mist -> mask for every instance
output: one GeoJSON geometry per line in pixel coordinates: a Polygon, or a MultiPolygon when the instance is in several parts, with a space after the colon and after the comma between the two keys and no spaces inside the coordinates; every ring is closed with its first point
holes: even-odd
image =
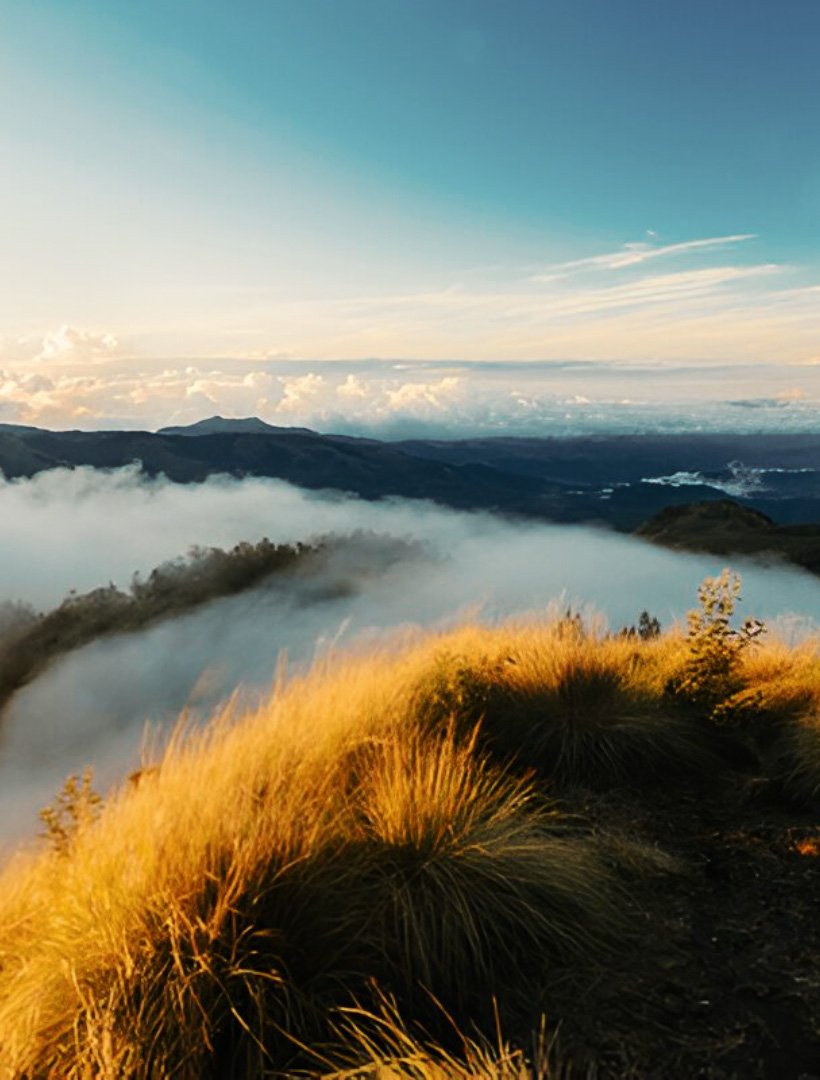
{"type": "MultiPolygon", "coordinates": [[[[455,512],[420,501],[391,500],[371,503],[337,494],[308,492],[274,480],[213,478],[200,485],[181,486],[141,477],[135,467],[109,472],[55,470],[24,481],[0,484],[3,529],[0,538],[0,600],[28,603],[40,608],[58,604],[69,588],[85,590],[112,582],[120,586],[195,545],[231,546],[243,540],[289,543],[362,529],[423,544],[404,560],[386,560],[353,581],[344,546],[308,575],[278,575],[238,595],[208,603],[185,615],[137,632],[96,641],[64,656],[13,697],[0,723],[0,842],[16,841],[37,831],[36,810],[51,801],[66,775],[92,764],[101,790],[138,766],[147,730],[159,741],[186,708],[194,720],[203,720],[238,687],[241,701],[254,701],[270,687],[281,652],[296,669],[328,648],[358,648],[402,629],[447,626],[469,616],[491,621],[514,615],[543,614],[550,606],[598,613],[614,629],[633,623],[644,608],[669,626],[695,604],[698,583],[721,570],[724,559],[666,551],[633,538],[597,529],[512,522],[487,514],[455,512]]],[[[820,581],[807,573],[735,559],[731,564],[744,577],[741,613],[796,632],[812,630],[820,619],[820,581]]]]}

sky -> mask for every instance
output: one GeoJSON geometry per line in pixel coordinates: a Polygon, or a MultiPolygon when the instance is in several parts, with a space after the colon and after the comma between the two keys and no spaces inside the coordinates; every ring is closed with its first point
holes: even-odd
{"type": "MultiPolygon", "coordinates": [[[[322,378],[317,364],[336,361],[351,375],[360,361],[531,362],[548,375],[555,362],[683,368],[692,372],[737,366],[736,394],[812,395],[803,382],[820,363],[820,10],[817,0],[618,0],[178,0],[0,0],[0,200],[0,420],[58,426],[158,425],[240,410],[281,422],[313,415],[295,408],[287,379],[322,378]]],[[[432,408],[441,379],[466,377],[439,370],[389,387],[432,408]]],[[[580,375],[573,393],[588,396],[580,375]]]]}

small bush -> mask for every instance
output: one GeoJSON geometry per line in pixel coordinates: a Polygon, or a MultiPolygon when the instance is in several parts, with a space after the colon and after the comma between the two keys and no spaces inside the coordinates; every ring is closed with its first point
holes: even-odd
{"type": "Polygon", "coordinates": [[[44,827],[43,837],[47,839],[57,853],[66,855],[79,834],[96,820],[102,809],[103,799],[93,788],[93,770],[89,767],[84,770],[82,776],[72,775],[68,777],[52,805],[41,810],[38,815],[44,827]]]}
{"type": "Polygon", "coordinates": [[[737,603],[740,599],[741,581],[740,576],[725,568],[718,577],[705,579],[698,590],[699,608],[688,613],[687,656],[682,669],[669,684],[669,691],[680,700],[694,706],[714,722],[726,723],[735,717],[730,700],[742,690],[741,663],[744,652],[766,629],[757,619],[746,619],[740,628],[733,628],[731,621],[737,603]]]}

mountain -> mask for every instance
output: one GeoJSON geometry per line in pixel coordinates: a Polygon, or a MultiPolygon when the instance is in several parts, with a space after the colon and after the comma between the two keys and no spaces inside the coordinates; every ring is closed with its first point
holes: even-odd
{"type": "Polygon", "coordinates": [[[14,425],[0,425],[0,472],[9,479],[22,476],[29,476],[46,469],[54,467],[55,463],[52,457],[33,448],[25,439],[20,437],[20,431],[34,431],[38,429],[21,429],[13,430],[14,425]]]}
{"type": "Polygon", "coordinates": [[[200,482],[215,474],[278,478],[308,489],[332,489],[372,500],[393,496],[428,500],[459,509],[482,510],[561,523],[594,523],[632,532],[648,522],[644,535],[661,543],[724,553],[776,551],[811,569],[818,563],[812,548],[814,523],[820,520],[820,435],[642,435],[406,441],[400,442],[319,433],[303,428],[277,428],[254,417],[233,420],[215,416],[189,426],[158,431],[51,431],[19,425],[0,425],[0,470],[8,478],[30,476],[49,468],[87,466],[113,469],[137,462],[148,476],[163,475],[178,483],[200,482]],[[735,506],[767,515],[773,522],[766,532],[736,520],[738,510],[726,510],[728,496],[735,506]],[[679,515],[656,516],[675,507],[683,507],[679,515]],[[706,504],[716,504],[706,528],[706,504]],[[693,519],[692,505],[701,507],[693,519]]]}
{"type": "Polygon", "coordinates": [[[308,428],[274,426],[256,417],[238,418],[226,418],[216,415],[188,425],[163,427],[156,434],[165,435],[197,436],[217,434],[295,434],[316,435],[317,433],[308,428]]]}
{"type": "Polygon", "coordinates": [[[778,525],[770,517],[731,500],[720,500],[665,508],[636,530],[636,535],[667,547],[725,555],[750,555],[792,562],[814,573],[820,573],[820,524],[778,525]]]}
{"type": "Polygon", "coordinates": [[[137,461],[148,476],[163,474],[176,483],[200,482],[215,474],[279,478],[308,489],[335,489],[369,499],[393,496],[428,499],[463,509],[484,508],[551,518],[560,514],[566,496],[562,486],[507,473],[482,465],[457,465],[414,457],[388,443],[288,429],[270,434],[233,432],[189,436],[134,431],[58,432],[36,429],[28,433],[5,435],[0,442],[0,468],[7,477],[30,476],[46,468],[88,466],[114,469],[137,461]]]}

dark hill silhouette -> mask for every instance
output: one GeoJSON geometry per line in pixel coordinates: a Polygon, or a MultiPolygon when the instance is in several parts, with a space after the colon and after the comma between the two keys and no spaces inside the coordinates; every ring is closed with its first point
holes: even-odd
{"type": "Polygon", "coordinates": [[[295,434],[316,435],[317,433],[308,428],[279,426],[272,425],[256,417],[238,418],[227,418],[215,415],[189,425],[162,427],[156,434],[167,435],[200,436],[204,435],[241,433],[248,434],[295,434]]]}
{"type": "Polygon", "coordinates": [[[720,500],[665,508],[636,530],[636,535],[667,547],[725,555],[750,555],[792,562],[814,573],[820,573],[820,524],[779,525],[766,515],[731,500],[720,500]]]}

